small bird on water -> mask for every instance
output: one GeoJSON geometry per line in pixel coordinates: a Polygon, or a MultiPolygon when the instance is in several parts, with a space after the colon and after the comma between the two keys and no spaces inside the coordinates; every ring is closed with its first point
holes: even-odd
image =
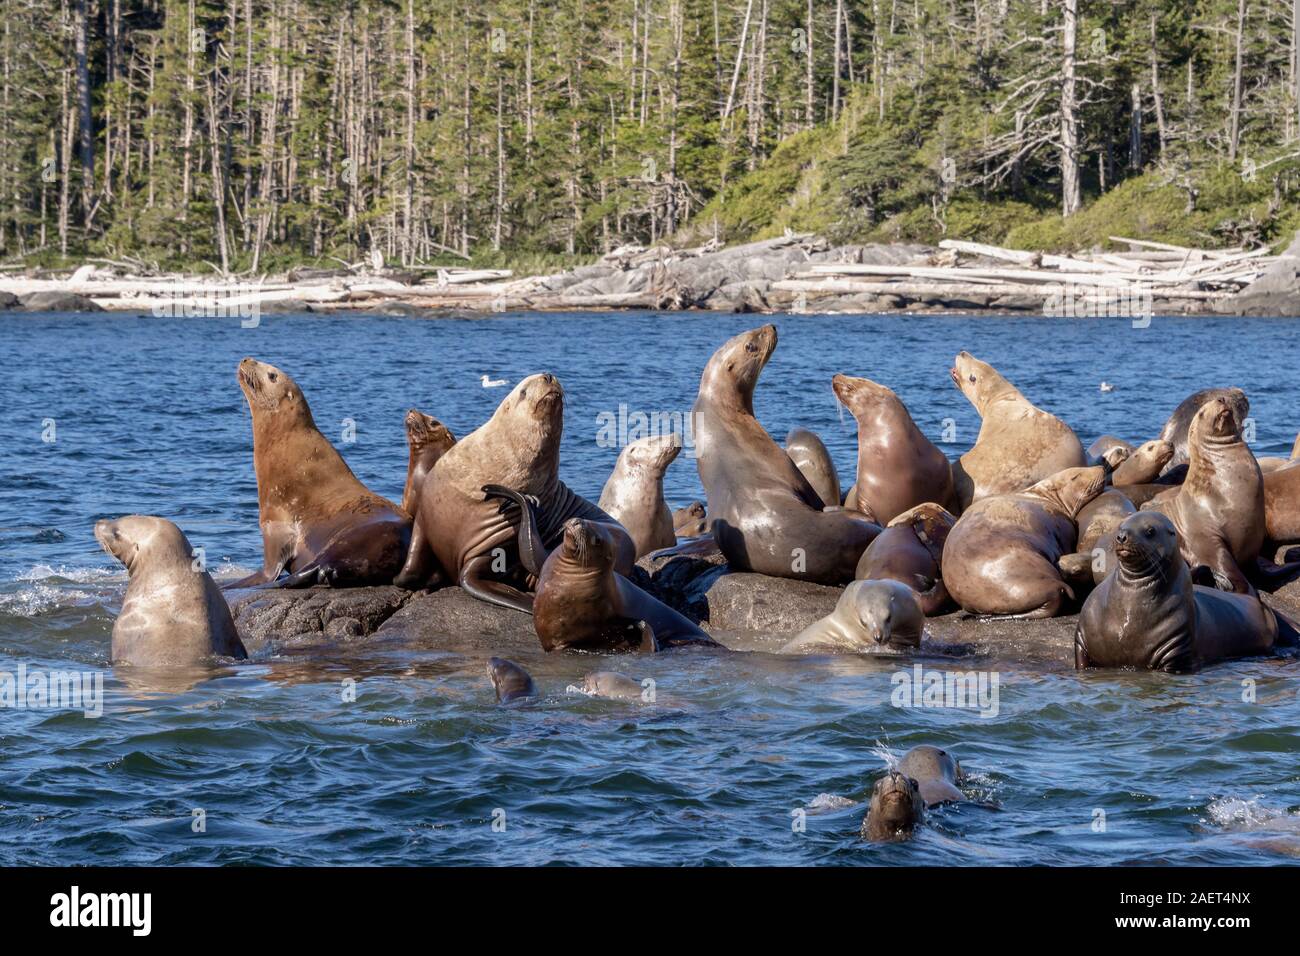
{"type": "Polygon", "coordinates": [[[484,374],[481,378],[482,387],[487,388],[491,388],[502,387],[508,384],[507,380],[503,379],[490,379],[488,375],[484,374]]]}
{"type": "Polygon", "coordinates": [[[1114,386],[1107,382],[1103,381],[1099,386],[1099,390],[1104,393],[1110,392],[1114,390],[1114,386]]]}

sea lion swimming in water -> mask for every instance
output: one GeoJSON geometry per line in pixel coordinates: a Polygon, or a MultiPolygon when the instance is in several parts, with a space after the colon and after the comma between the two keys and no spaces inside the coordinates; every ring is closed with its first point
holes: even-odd
{"type": "Polygon", "coordinates": [[[503,704],[537,696],[537,690],[531,675],[520,665],[507,659],[492,657],[488,662],[486,669],[495,691],[497,702],[503,704]]]}
{"type": "Polygon", "coordinates": [[[858,559],[881,528],[856,512],[844,509],[824,510],[824,503],[787,454],[774,442],[754,416],[753,393],[759,377],[777,345],[776,327],[769,325],[736,335],[713,354],[703,373],[693,415],[697,466],[706,494],[713,538],[732,568],[826,584],[842,584],[852,580],[858,559]]]}
{"type": "Polygon", "coordinates": [[[900,841],[911,837],[916,827],[923,822],[925,814],[925,804],[916,781],[897,771],[891,770],[875,783],[870,800],[869,809],[861,828],[861,837],[874,842],[900,841]]]}
{"type": "Polygon", "coordinates": [[[787,435],[785,449],[791,459],[813,488],[825,507],[838,505],[842,500],[839,478],[830,454],[824,443],[816,433],[801,427],[795,427],[787,435]]]}
{"type": "Polygon", "coordinates": [[[886,648],[895,650],[920,647],[922,641],[925,619],[915,592],[905,584],[894,580],[855,580],[846,587],[831,614],[811,624],[780,649],[783,654],[872,653],[886,648]]]}
{"type": "Polygon", "coordinates": [[[924,503],[897,516],[867,548],[855,569],[858,580],[889,579],[903,582],[915,591],[923,614],[930,616],[942,613],[951,607],[952,602],[942,579],[942,556],[947,537],[957,519],[945,509],[935,503],[924,503]]]}
{"type": "Polygon", "coordinates": [[[666,470],[682,449],[681,436],[674,434],[643,437],[626,445],[618,457],[613,471],[603,488],[598,507],[623,526],[634,542],[636,558],[676,543],[673,516],[664,498],[663,479],[666,470]]]}
{"type": "Polygon", "coordinates": [[[99,520],[93,531],[102,548],[128,568],[129,582],[120,612],[113,625],[111,662],[152,667],[194,667],[215,656],[246,659],[248,655],[237,633],[227,602],[206,570],[197,563],[192,546],[180,529],[169,520],[151,516],[132,515],[113,520],[99,520]]]}
{"type": "Polygon", "coordinates": [[[418,505],[418,494],[424,479],[437,461],[455,442],[454,436],[444,425],[432,417],[415,409],[410,409],[405,419],[405,426],[409,451],[408,470],[401,503],[402,509],[414,518],[418,505]]]}
{"type": "Polygon", "coordinates": [[[622,674],[611,671],[598,671],[585,675],[581,691],[589,696],[610,699],[644,701],[649,690],[640,683],[622,674]]]}
{"type": "Polygon", "coordinates": [[[391,583],[404,558],[411,532],[411,518],[388,500],[370,491],[357,479],[332,444],[318,431],[304,395],[293,378],[274,366],[245,357],[238,365],[237,378],[252,415],[254,465],[258,488],[259,518],[264,547],[263,570],[225,586],[231,588],[270,584],[287,587],[301,587],[319,583],[342,587],[391,583]]]}
{"type": "Polygon", "coordinates": [[[957,786],[961,776],[960,764],[944,750],[930,745],[917,745],[901,757],[895,770],[915,781],[927,809],[943,803],[956,802],[966,802],[967,798],[957,786]]]}

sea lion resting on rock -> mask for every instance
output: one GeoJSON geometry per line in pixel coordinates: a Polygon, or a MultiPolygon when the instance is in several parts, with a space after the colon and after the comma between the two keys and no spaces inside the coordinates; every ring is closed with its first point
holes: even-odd
{"type": "Polygon", "coordinates": [[[674,534],[678,537],[697,537],[707,533],[709,524],[705,504],[697,500],[673,513],[674,534]]]}
{"type": "Polygon", "coordinates": [[[1089,465],[1096,465],[1106,461],[1113,467],[1124,460],[1136,450],[1132,444],[1115,436],[1107,434],[1100,437],[1090,445],[1086,451],[1089,465]]]}
{"type": "Polygon", "coordinates": [[[874,842],[907,840],[924,820],[925,803],[920,794],[918,783],[900,772],[891,770],[876,782],[870,800],[869,808],[861,828],[861,837],[874,842]]]}
{"type": "Polygon", "coordinates": [[[831,614],[811,624],[780,649],[783,654],[870,653],[886,648],[897,649],[916,648],[921,645],[924,628],[924,616],[914,591],[905,584],[892,580],[855,580],[846,587],[831,614]]]}
{"type": "Polygon", "coordinates": [[[1158,438],[1173,445],[1174,453],[1160,474],[1166,476],[1189,461],[1189,450],[1188,445],[1191,423],[1202,406],[1215,399],[1225,399],[1233,411],[1239,430],[1249,412],[1249,403],[1245,394],[1241,389],[1235,388],[1212,388],[1200,390],[1182,401],[1163,426],[1158,438]]]}
{"type": "Polygon", "coordinates": [[[893,391],[867,379],[838,374],[832,378],[832,388],[838,400],[850,410],[858,424],[858,451],[855,482],[845,506],[862,512],[875,521],[885,524],[917,505],[928,502],[949,506],[953,495],[953,479],[949,459],[916,426],[906,407],[893,391]]]}
{"type": "Polygon", "coordinates": [[[447,428],[434,418],[415,409],[410,409],[405,419],[405,426],[409,451],[408,472],[402,499],[402,509],[414,518],[418,507],[418,494],[424,479],[437,461],[455,442],[455,438],[447,428]]]}
{"type": "Polygon", "coordinates": [[[841,584],[852,580],[858,558],[881,529],[855,512],[842,509],[825,511],[820,497],[785,452],[771,438],[754,416],[753,397],[755,384],[777,345],[776,327],[769,325],[734,336],[711,357],[704,371],[693,413],[697,466],[706,494],[713,538],[732,568],[826,584],[841,584]]]}
{"type": "Polygon", "coordinates": [[[494,687],[497,701],[503,704],[518,700],[537,696],[537,691],[531,675],[522,667],[516,663],[507,659],[492,657],[487,664],[487,673],[494,687]]]}
{"type": "Polygon", "coordinates": [[[1160,439],[1156,439],[1145,443],[1134,450],[1122,461],[1112,466],[1111,482],[1115,486],[1120,487],[1143,484],[1154,482],[1173,455],[1174,449],[1170,442],[1160,439]]]}
{"type": "Polygon", "coordinates": [[[1138,511],[1122,491],[1111,488],[1103,492],[1083,507],[1076,517],[1077,537],[1075,553],[1062,556],[1057,563],[1066,581],[1072,584],[1100,583],[1114,567],[1114,534],[1125,519],[1138,511]]]}
{"type": "Polygon", "coordinates": [[[787,434],[785,449],[787,454],[812,487],[825,507],[840,505],[842,500],[839,478],[830,454],[824,443],[816,433],[801,427],[795,427],[787,434]]]}
{"type": "Polygon", "coordinates": [[[1300,461],[1296,461],[1263,475],[1266,532],[1268,540],[1280,544],[1291,544],[1300,542],[1300,461]]]}
{"type": "Polygon", "coordinates": [[[1084,448],[1071,428],[1058,418],[1036,407],[991,366],[963,351],[958,354],[951,374],[954,381],[982,417],[981,427],[974,446],[951,467],[958,503],[963,511],[973,502],[992,495],[1017,493],[1065,469],[1086,466],[1084,448]]]}
{"type": "Polygon", "coordinates": [[[93,533],[105,551],[127,566],[129,581],[121,610],[112,629],[111,662],[153,667],[193,667],[214,656],[247,659],[247,653],[237,633],[228,604],[207,571],[197,564],[191,545],[181,530],[172,522],[158,517],[135,515],[97,522],[93,533]]]}
{"type": "Polygon", "coordinates": [[[857,566],[856,578],[860,580],[887,579],[903,582],[915,591],[922,611],[926,616],[936,615],[948,609],[952,602],[942,579],[942,556],[947,537],[957,519],[945,509],[935,503],[924,503],[897,516],[867,548],[857,566]]]}
{"type": "Polygon", "coordinates": [[[964,512],[951,531],[944,549],[943,578],[950,594],[968,613],[1039,618],[1055,616],[1074,595],[1056,565],[1062,556],[1075,551],[1077,532],[1074,520],[1081,508],[1103,491],[1105,474],[1101,465],[1087,468],[1069,468],[1041,481],[1025,491],[980,499],[964,512]]]}
{"type": "Polygon", "coordinates": [[[603,511],[571,491],[559,477],[559,453],[563,420],[563,389],[555,377],[546,372],[522,379],[501,403],[489,421],[452,446],[436,463],[422,483],[415,524],[405,565],[394,583],[409,590],[424,587],[444,569],[471,595],[491,603],[531,613],[533,603],[526,571],[513,558],[516,545],[518,513],[483,494],[483,486],[496,483],[532,499],[543,548],[557,544],[569,517],[584,517],[607,525],[615,545],[615,568],[622,574],[630,573],[636,549],[628,533],[603,511]]]}
{"type": "Polygon", "coordinates": [[[1103,667],[1142,668],[1175,672],[1193,671],[1221,659],[1265,654],[1275,645],[1279,621],[1254,593],[1235,594],[1193,584],[1189,570],[1180,553],[1177,531],[1165,515],[1148,511],[1132,515],[1124,521],[1116,535],[1117,566],[1087,599],[1079,617],[1075,638],[1076,668],[1103,667]]]}
{"type": "Polygon", "coordinates": [[[656,550],[675,545],[676,539],[672,515],[664,498],[662,482],[666,469],[682,450],[681,438],[676,434],[642,437],[626,445],[619,455],[612,473],[603,488],[598,507],[623,526],[634,541],[636,558],[656,550]]]}

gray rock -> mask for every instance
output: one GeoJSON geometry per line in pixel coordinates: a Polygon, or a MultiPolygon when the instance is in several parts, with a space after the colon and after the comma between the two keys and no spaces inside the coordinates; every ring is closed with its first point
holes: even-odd
{"type": "Polygon", "coordinates": [[[396,587],[379,587],[339,589],[323,588],[234,591],[228,595],[231,611],[242,640],[250,653],[283,645],[323,639],[344,640],[373,634],[381,625],[411,599],[411,593],[396,587]]]}
{"type": "Polygon", "coordinates": [[[103,308],[92,300],[84,296],[66,292],[46,291],[31,293],[20,297],[22,308],[30,312],[103,312],[103,308]]]}
{"type": "Polygon", "coordinates": [[[393,639],[421,647],[472,653],[506,654],[541,649],[530,615],[480,601],[458,587],[448,587],[437,591],[412,597],[402,608],[386,619],[376,632],[376,637],[393,639]]]}
{"type": "Polygon", "coordinates": [[[15,309],[20,306],[20,301],[18,297],[11,293],[7,292],[0,292],[0,310],[6,310],[15,309]]]}

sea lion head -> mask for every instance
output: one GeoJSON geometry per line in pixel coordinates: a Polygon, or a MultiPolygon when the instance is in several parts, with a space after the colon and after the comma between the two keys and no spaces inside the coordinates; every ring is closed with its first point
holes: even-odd
{"type": "Polygon", "coordinates": [[[900,760],[897,769],[904,774],[917,780],[938,778],[948,780],[955,783],[961,779],[961,766],[947,751],[932,745],[918,745],[907,752],[900,760]]]}
{"type": "Polygon", "coordinates": [[[237,366],[237,379],[255,420],[267,413],[274,413],[277,417],[287,416],[295,420],[311,421],[311,414],[301,389],[291,376],[274,366],[246,356],[237,366]]]}
{"type": "Polygon", "coordinates": [[[563,538],[560,547],[564,556],[572,563],[584,568],[601,569],[612,568],[617,555],[617,546],[607,527],[600,523],[575,517],[567,520],[563,527],[563,538]]]}
{"type": "Polygon", "coordinates": [[[1170,581],[1169,566],[1180,553],[1176,529],[1168,517],[1158,511],[1140,511],[1129,516],[1121,523],[1114,536],[1114,554],[1121,567],[1132,577],[1148,577],[1154,574],[1170,581]]]}
{"type": "Polygon", "coordinates": [[[1159,471],[1171,460],[1175,452],[1175,448],[1171,442],[1160,439],[1153,439],[1139,446],[1129,458],[1147,463],[1154,470],[1153,474],[1158,475],[1159,471]]]}
{"type": "Polygon", "coordinates": [[[413,451],[419,451],[429,447],[439,448],[444,451],[455,443],[455,439],[449,429],[433,417],[414,409],[410,409],[405,418],[405,423],[408,445],[413,451]]]}
{"type": "Polygon", "coordinates": [[[1219,396],[1208,401],[1201,406],[1192,420],[1189,431],[1189,448],[1202,443],[1220,444],[1236,442],[1240,439],[1242,422],[1238,415],[1238,408],[1229,397],[1219,396]]]}
{"type": "Polygon", "coordinates": [[[498,703],[508,703],[515,700],[536,696],[537,691],[531,676],[525,669],[516,663],[507,659],[492,657],[486,665],[487,674],[493,685],[498,703]]]}
{"type": "Polygon", "coordinates": [[[901,773],[892,770],[877,781],[873,789],[867,816],[862,827],[862,836],[874,841],[894,841],[908,838],[924,817],[924,805],[917,782],[901,773]]]}
{"type": "Polygon", "coordinates": [[[948,535],[956,522],[956,517],[937,503],[927,502],[919,505],[897,516],[889,522],[888,527],[910,525],[918,540],[930,550],[937,560],[942,553],[948,535]]]}
{"type": "Polygon", "coordinates": [[[552,460],[552,470],[558,467],[559,445],[563,427],[564,391],[558,379],[550,373],[533,374],[519,382],[500,404],[487,424],[481,429],[504,430],[502,441],[508,443],[511,455],[525,466],[527,471],[537,471],[538,462],[552,460]]]}
{"type": "Polygon", "coordinates": [[[1134,454],[1128,448],[1119,445],[1115,445],[1106,450],[1101,457],[1107,466],[1113,470],[1117,468],[1131,457],[1134,454]]]}
{"type": "Polygon", "coordinates": [[[1081,509],[1104,490],[1106,478],[1106,468],[1099,466],[1067,468],[1054,474],[1032,486],[1027,492],[1054,504],[1073,521],[1081,509]]]}
{"type": "Polygon", "coordinates": [[[621,456],[623,463],[630,472],[647,474],[655,478],[661,478],[671,462],[678,456],[683,446],[681,436],[675,433],[664,435],[644,437],[630,443],[626,446],[621,456]]]}
{"type": "Polygon", "coordinates": [[[155,516],[129,515],[114,520],[102,519],[94,526],[94,534],[104,550],[122,563],[132,575],[158,557],[189,559],[192,549],[183,533],[173,522],[155,516]]]}
{"type": "Polygon", "coordinates": [[[950,370],[950,375],[957,386],[981,415],[992,400],[1002,395],[1008,394],[1018,396],[1018,390],[990,365],[976,358],[968,352],[962,351],[956,355],[954,366],[950,370]]]}
{"type": "Polygon", "coordinates": [[[718,400],[724,400],[734,395],[742,408],[751,412],[753,393],[760,374],[776,348],[778,338],[776,326],[768,325],[736,335],[715,352],[706,366],[702,376],[700,390],[718,400]]]}
{"type": "Polygon", "coordinates": [[[852,610],[863,630],[876,644],[900,647],[919,647],[921,642],[921,632],[907,633],[911,628],[904,626],[903,630],[896,629],[896,625],[914,622],[921,616],[915,594],[907,585],[892,580],[861,580],[850,583],[841,599],[850,602],[852,610]]]}
{"type": "Polygon", "coordinates": [[[857,419],[874,411],[878,412],[895,407],[901,404],[896,394],[889,388],[865,378],[851,376],[840,373],[832,377],[832,388],[837,398],[857,419]]]}

